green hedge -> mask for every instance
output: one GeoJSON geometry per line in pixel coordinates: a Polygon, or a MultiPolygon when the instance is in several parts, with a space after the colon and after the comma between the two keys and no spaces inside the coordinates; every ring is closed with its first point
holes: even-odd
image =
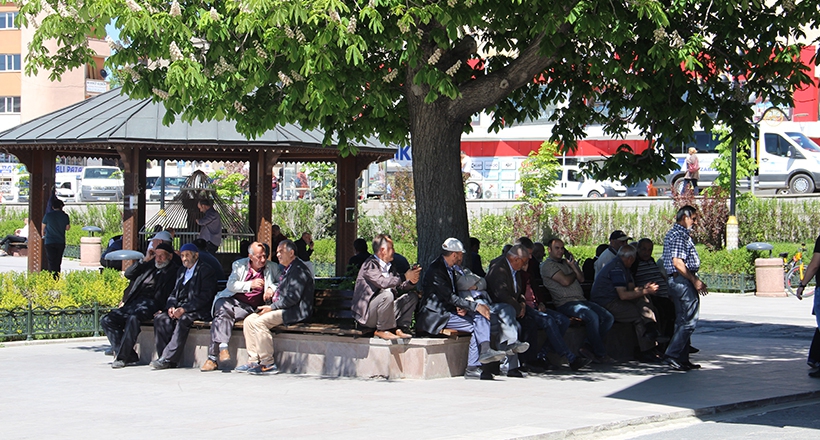
{"type": "Polygon", "coordinates": [[[59,280],[55,280],[50,273],[44,271],[36,273],[14,272],[8,272],[0,273],[0,309],[26,308],[31,300],[32,307],[59,308],[91,307],[95,303],[105,307],[115,307],[121,299],[124,290],[128,284],[128,280],[121,275],[119,271],[111,269],[105,269],[102,274],[98,271],[76,271],[64,272],[59,280]]]}

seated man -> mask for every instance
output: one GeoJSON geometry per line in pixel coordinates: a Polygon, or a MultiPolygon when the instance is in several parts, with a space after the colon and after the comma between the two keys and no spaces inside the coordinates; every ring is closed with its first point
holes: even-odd
{"type": "Polygon", "coordinates": [[[613,359],[607,355],[604,343],[604,338],[614,322],[614,318],[606,309],[591,301],[586,301],[580,284],[584,278],[576,260],[565,248],[562,240],[555,238],[547,242],[548,250],[548,258],[542,263],[541,273],[544,284],[550,293],[558,311],[568,316],[581,319],[586,327],[586,338],[592,349],[592,353],[586,348],[579,349],[582,355],[598,363],[614,363],[613,359]]]}
{"type": "Polygon", "coordinates": [[[655,338],[657,334],[655,318],[655,312],[646,296],[656,293],[658,289],[658,284],[652,282],[636,287],[629,269],[636,259],[636,249],[630,245],[624,245],[619,250],[617,256],[603,267],[596,278],[591,290],[591,300],[607,309],[613,316],[615,321],[633,324],[636,332],[640,351],[639,359],[646,362],[659,361],[660,357],[654,350],[656,345],[655,338]]]}
{"type": "Polygon", "coordinates": [[[357,253],[349,259],[347,269],[349,276],[356,276],[364,263],[371,255],[368,251],[367,246],[367,242],[362,238],[358,238],[353,242],[353,246],[357,253]]]}
{"type": "Polygon", "coordinates": [[[373,239],[373,247],[375,254],[366,259],[358,273],[351,307],[354,318],[360,325],[370,329],[375,328],[375,336],[386,339],[410,338],[409,329],[419,296],[413,291],[399,296],[399,291],[406,291],[412,289],[418,283],[421,267],[415,267],[402,274],[396,273],[391,264],[394,252],[392,239],[384,234],[380,234],[373,239]]]}
{"type": "Polygon", "coordinates": [[[603,266],[610,262],[617,255],[617,251],[631,239],[627,234],[620,230],[614,230],[609,237],[609,245],[605,252],[600,254],[594,264],[595,274],[594,278],[597,278],[603,266]]]}
{"type": "Polygon", "coordinates": [[[13,234],[9,234],[4,238],[0,241],[0,247],[3,247],[0,250],[0,256],[4,256],[8,255],[9,251],[8,244],[15,243],[26,243],[29,229],[29,223],[27,217],[24,221],[24,226],[15,230],[13,234]]]}
{"type": "Polygon", "coordinates": [[[294,324],[309,318],[312,313],[314,298],[314,278],[306,264],[296,256],[297,248],[293,241],[286,239],[279,243],[277,250],[277,258],[283,267],[278,285],[267,305],[258,306],[257,312],[246,317],[243,329],[249,360],[247,364],[237,367],[234,371],[255,374],[274,374],[279,372],[274,360],[273,334],[269,330],[276,326],[294,324]]]}
{"type": "Polygon", "coordinates": [[[674,332],[675,314],[674,303],[668,298],[668,277],[661,262],[656,262],[652,256],[654,248],[654,244],[650,238],[643,238],[638,242],[637,251],[637,260],[632,264],[631,270],[636,285],[644,285],[654,281],[658,286],[658,290],[649,298],[656,311],[656,317],[659,335],[665,337],[667,342],[674,332]]]}
{"type": "Polygon", "coordinates": [[[192,242],[197,248],[199,252],[199,260],[201,263],[209,265],[215,272],[218,280],[224,279],[224,271],[222,265],[214,255],[207,250],[208,246],[206,240],[198,238],[192,242]]]}
{"type": "Polygon", "coordinates": [[[155,341],[158,357],[155,361],[151,362],[151,368],[159,370],[176,367],[182,355],[190,328],[195,320],[202,320],[207,321],[211,319],[211,308],[215,294],[217,283],[217,277],[210,266],[198,263],[198,249],[191,242],[181,246],[181,258],[183,266],[178,270],[174,287],[165,305],[166,312],[158,312],[154,318],[155,341]]]}
{"type": "Polygon", "coordinates": [[[490,349],[490,308],[485,304],[461,298],[457,293],[454,267],[461,263],[465,250],[463,244],[455,238],[449,238],[443,243],[441,256],[434,261],[427,270],[423,282],[423,293],[419,306],[416,322],[416,331],[437,336],[444,328],[472,332],[468,355],[468,363],[464,378],[492,380],[492,373],[480,371],[479,365],[501,360],[506,353],[490,349]]]}
{"type": "Polygon", "coordinates": [[[124,274],[131,282],[125,290],[119,306],[101,318],[100,324],[109,340],[115,357],[111,368],[122,368],[131,363],[137,362],[139,357],[134,348],[140,329],[140,323],[150,319],[157,313],[161,312],[174,286],[177,272],[180,266],[173,262],[174,249],[168,243],[160,243],[157,248],[149,251],[145,257],[136,264],[132,264],[124,274]]]}
{"type": "Polygon", "coordinates": [[[559,312],[547,309],[544,304],[542,280],[534,254],[536,247],[527,237],[521,237],[518,241],[518,245],[513,246],[506,256],[509,268],[513,269],[520,266],[520,270],[516,271],[516,276],[520,275],[521,288],[525,292],[522,297],[523,311],[519,310],[519,318],[525,337],[532,348],[521,356],[525,361],[525,369],[535,373],[550,366],[546,361],[546,344],[550,347],[553,351],[566,358],[571,368],[576,371],[588,365],[591,361],[584,357],[575,355],[567,346],[563,337],[569,326],[569,319],[559,312]],[[547,339],[544,348],[538,346],[539,340],[538,330],[544,330],[547,339]],[[539,360],[538,356],[543,349],[543,360],[539,360]],[[523,251],[517,248],[523,246],[523,251]]]}
{"type": "MultiPolygon", "coordinates": [[[[258,307],[271,300],[280,276],[280,268],[278,264],[268,260],[269,254],[269,249],[266,244],[255,242],[248,246],[248,257],[237,260],[232,265],[232,271],[225,289],[217,294],[213,306],[213,318],[210,329],[211,339],[209,350],[208,359],[201,367],[201,371],[213,371],[217,369],[218,363],[228,362],[231,358],[228,345],[235,322],[245,319],[249,315],[255,312],[258,307]]],[[[205,255],[200,251],[200,256],[205,255]]]]}

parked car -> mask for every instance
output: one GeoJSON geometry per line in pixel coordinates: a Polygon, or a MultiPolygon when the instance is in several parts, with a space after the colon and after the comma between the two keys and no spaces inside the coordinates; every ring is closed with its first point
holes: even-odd
{"type": "Polygon", "coordinates": [[[631,186],[627,187],[626,192],[627,197],[645,197],[649,195],[649,185],[648,181],[641,181],[631,186]]]}
{"type": "MultiPolygon", "coordinates": [[[[165,200],[171,200],[177,196],[188,177],[165,177],[165,200]]],[[[160,200],[161,194],[161,188],[159,184],[159,177],[148,177],[146,180],[146,184],[147,190],[146,199],[150,201],[156,201],[160,200]]]]}
{"type": "Polygon", "coordinates": [[[570,197],[587,197],[591,198],[624,196],[626,193],[626,188],[620,182],[606,181],[595,181],[586,177],[577,165],[565,165],[563,168],[554,188],[554,192],[559,196],[570,197]]]}

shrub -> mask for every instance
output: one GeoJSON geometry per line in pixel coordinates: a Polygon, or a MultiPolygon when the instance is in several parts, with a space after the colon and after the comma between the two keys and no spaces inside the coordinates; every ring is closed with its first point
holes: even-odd
{"type": "Polygon", "coordinates": [[[50,273],[44,271],[36,273],[10,272],[0,273],[0,309],[10,309],[20,307],[27,307],[30,300],[33,307],[52,308],[92,307],[95,302],[104,307],[115,307],[121,299],[124,290],[128,284],[128,280],[121,276],[118,271],[111,269],[105,269],[102,274],[96,271],[73,271],[64,273],[60,279],[55,280],[50,273]]]}
{"type": "Polygon", "coordinates": [[[710,251],[703,249],[705,246],[698,245],[698,251],[701,261],[700,271],[707,273],[734,274],[754,274],[754,266],[752,253],[743,248],[732,250],[724,250],[710,251]]]}
{"type": "Polygon", "coordinates": [[[329,237],[328,223],[334,214],[319,203],[302,199],[291,201],[278,201],[273,204],[272,215],[272,220],[274,224],[279,224],[283,234],[292,238],[297,239],[301,236],[303,232],[309,232],[313,235],[314,240],[329,237]]]}
{"type": "Polygon", "coordinates": [[[502,247],[508,243],[512,243],[515,237],[513,231],[513,226],[508,220],[506,215],[500,214],[482,213],[482,215],[470,218],[470,235],[477,238],[481,241],[482,250],[481,254],[483,259],[485,259],[484,250],[495,249],[494,254],[498,256],[502,247]]]}

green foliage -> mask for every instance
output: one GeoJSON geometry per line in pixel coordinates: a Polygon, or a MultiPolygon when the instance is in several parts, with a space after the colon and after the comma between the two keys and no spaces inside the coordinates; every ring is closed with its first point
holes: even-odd
{"type": "Polygon", "coordinates": [[[537,151],[530,152],[527,159],[522,163],[518,182],[522,185],[523,199],[529,203],[535,205],[553,201],[555,196],[552,190],[555,185],[557,176],[560,176],[561,170],[561,166],[556,156],[559,149],[558,144],[554,142],[544,142],[537,151]]]}
{"type": "Polygon", "coordinates": [[[712,133],[720,138],[721,142],[716,147],[718,156],[712,163],[712,167],[716,169],[719,173],[712,185],[722,188],[726,191],[730,191],[731,185],[731,156],[733,143],[737,142],[736,167],[736,186],[740,187],[740,180],[753,175],[757,167],[755,161],[750,157],[749,153],[751,150],[751,137],[737,139],[733,139],[727,127],[716,127],[712,129],[712,133]]]}
{"type": "Polygon", "coordinates": [[[102,237],[102,246],[105,247],[109,239],[114,236],[122,234],[122,205],[114,204],[85,204],[83,208],[66,208],[65,211],[69,216],[71,224],[71,229],[66,232],[66,241],[68,245],[79,245],[81,237],[87,237],[89,233],[81,229],[85,226],[96,226],[102,228],[102,234],[95,234],[102,237]]]}
{"type": "MultiPolygon", "coordinates": [[[[500,255],[500,250],[505,244],[512,243],[516,237],[514,235],[513,228],[506,215],[502,214],[483,213],[482,215],[474,216],[470,221],[470,235],[479,239],[481,243],[481,250],[496,249],[495,256],[500,255]]],[[[481,252],[483,260],[485,253],[481,252]]]]}
{"type": "Polygon", "coordinates": [[[314,239],[314,252],[311,256],[311,261],[323,263],[335,263],[336,242],[335,239],[329,238],[322,239],[314,239]]]}
{"type": "Polygon", "coordinates": [[[27,217],[27,211],[18,211],[14,209],[10,209],[4,206],[0,205],[0,237],[4,237],[8,234],[13,234],[16,230],[25,226],[25,220],[27,217]]]}
{"type": "Polygon", "coordinates": [[[273,204],[272,215],[272,220],[274,224],[279,224],[283,234],[289,238],[298,239],[305,232],[310,232],[315,240],[330,236],[331,231],[327,222],[328,215],[333,215],[324,206],[317,202],[303,199],[291,201],[278,201],[273,204]]]}
{"type": "Polygon", "coordinates": [[[741,245],[752,242],[762,241],[767,242],[813,243],[817,236],[816,225],[820,224],[820,201],[812,199],[796,200],[786,200],[774,198],[760,199],[747,194],[738,198],[737,213],[739,225],[739,238],[741,245]]]}
{"type": "Polygon", "coordinates": [[[227,203],[232,204],[237,208],[240,215],[247,219],[249,212],[249,187],[248,174],[245,168],[245,162],[229,162],[224,165],[224,169],[214,171],[210,176],[212,187],[216,190],[218,197],[227,203]]]}
{"type": "Polygon", "coordinates": [[[336,167],[334,163],[310,163],[305,166],[307,171],[313,184],[312,189],[313,201],[322,207],[321,211],[317,211],[317,215],[323,216],[315,221],[317,225],[325,225],[323,231],[314,233],[315,236],[329,236],[334,234],[336,229],[336,207],[338,196],[336,185],[336,167]]]}
{"type": "Polygon", "coordinates": [[[701,262],[700,271],[706,273],[733,274],[743,274],[754,275],[754,265],[752,253],[743,248],[732,250],[726,250],[708,251],[708,247],[697,245],[698,251],[701,262]]]}
{"type": "Polygon", "coordinates": [[[55,280],[50,273],[44,271],[35,273],[11,272],[0,273],[0,309],[9,309],[27,307],[31,300],[32,307],[55,308],[65,308],[88,307],[92,306],[96,303],[104,307],[113,307],[117,305],[128,282],[118,271],[111,269],[105,269],[101,275],[98,271],[72,271],[63,273],[61,279],[55,280]]]}

